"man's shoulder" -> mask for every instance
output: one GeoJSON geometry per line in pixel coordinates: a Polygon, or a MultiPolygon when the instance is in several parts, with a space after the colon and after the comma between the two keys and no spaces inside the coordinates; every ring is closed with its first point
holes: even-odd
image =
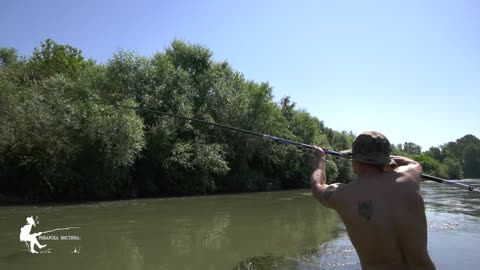
{"type": "Polygon", "coordinates": [[[314,192],[314,196],[325,206],[331,208],[335,208],[339,201],[343,200],[344,195],[345,191],[347,188],[348,184],[338,182],[336,183],[320,185],[322,186],[316,190],[319,192],[314,192]]]}
{"type": "Polygon", "coordinates": [[[357,182],[342,183],[338,182],[340,183],[336,183],[329,185],[334,187],[335,194],[335,198],[339,200],[343,200],[349,197],[351,194],[356,192],[359,187],[360,189],[360,187],[357,182]]]}
{"type": "Polygon", "coordinates": [[[400,186],[411,187],[417,189],[419,188],[419,185],[421,181],[421,175],[416,172],[417,171],[411,170],[405,170],[407,171],[395,172],[393,177],[395,181],[395,183],[399,185],[400,186]]]}
{"type": "Polygon", "coordinates": [[[325,194],[328,198],[332,207],[332,208],[336,208],[339,206],[350,197],[349,194],[351,194],[356,188],[356,183],[339,183],[341,182],[337,183],[330,184],[326,191],[328,193],[326,194],[325,194]]]}
{"type": "Polygon", "coordinates": [[[352,189],[354,189],[356,184],[353,182],[345,183],[339,182],[328,185],[330,186],[334,189],[336,194],[342,194],[347,192],[352,189]]]}

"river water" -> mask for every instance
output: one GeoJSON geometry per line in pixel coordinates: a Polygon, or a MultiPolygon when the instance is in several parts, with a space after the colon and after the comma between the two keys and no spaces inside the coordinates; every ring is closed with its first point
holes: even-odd
{"type": "MultiPolygon", "coordinates": [[[[92,203],[68,205],[6,206],[0,207],[0,269],[70,269],[127,269],[131,270],[150,269],[212,270],[245,269],[360,269],[359,260],[338,217],[334,212],[323,207],[313,199],[309,190],[162,199],[149,199],[92,203]],[[39,244],[48,246],[34,249],[40,254],[31,254],[25,244],[19,240],[20,231],[29,216],[38,222],[31,233],[60,229],[37,236],[39,244]]],[[[422,189],[426,203],[429,237],[428,249],[438,269],[478,269],[480,241],[480,193],[473,193],[433,182],[423,182],[422,189]]],[[[462,182],[480,185],[479,180],[462,180],[462,182]]]]}

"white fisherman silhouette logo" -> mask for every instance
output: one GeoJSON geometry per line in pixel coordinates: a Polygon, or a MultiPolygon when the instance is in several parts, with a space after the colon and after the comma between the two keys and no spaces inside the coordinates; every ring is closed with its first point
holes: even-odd
{"type": "Polygon", "coordinates": [[[39,253],[35,250],[35,246],[36,246],[41,249],[47,246],[45,245],[40,245],[36,237],[41,235],[43,233],[42,232],[31,234],[30,233],[33,226],[37,226],[35,225],[39,223],[36,223],[32,216],[26,218],[27,224],[23,226],[20,230],[20,241],[25,242],[26,245],[29,249],[31,253],[39,253]]]}
{"type": "MultiPolygon", "coordinates": [[[[40,253],[34,249],[36,247],[41,250],[47,246],[47,244],[41,245],[36,237],[38,237],[44,234],[50,233],[56,231],[68,230],[73,229],[79,229],[79,227],[72,227],[58,228],[42,232],[31,233],[32,228],[39,224],[38,219],[36,220],[31,216],[26,218],[27,224],[20,229],[20,233],[19,237],[21,242],[24,242],[27,248],[30,253],[40,253]]],[[[79,240],[78,236],[73,237],[78,239],[70,239],[72,236],[68,236],[70,238],[65,240],[79,240]]],[[[80,253],[78,252],[76,246],[73,253],[80,253]]],[[[50,253],[50,250],[45,251],[41,253],[50,253]]],[[[59,237],[55,237],[57,241],[59,237]]],[[[64,240],[62,236],[62,240],[64,240]]]]}

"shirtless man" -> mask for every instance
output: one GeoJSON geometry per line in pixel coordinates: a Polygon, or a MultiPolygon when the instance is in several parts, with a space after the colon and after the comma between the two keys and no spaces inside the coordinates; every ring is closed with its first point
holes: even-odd
{"type": "Polygon", "coordinates": [[[427,229],[424,202],[419,190],[422,168],[420,164],[413,160],[398,156],[390,156],[390,143],[384,135],[374,131],[368,131],[359,135],[353,143],[352,149],[341,152],[352,159],[354,171],[357,176],[356,181],[346,184],[337,183],[329,185],[326,182],[326,160],[324,152],[321,148],[315,146],[315,153],[317,166],[312,175],[312,193],[324,206],[335,209],[346,227],[350,239],[358,254],[363,270],[387,269],[392,270],[421,269],[429,270],[436,269],[427,251],[427,229]]]}

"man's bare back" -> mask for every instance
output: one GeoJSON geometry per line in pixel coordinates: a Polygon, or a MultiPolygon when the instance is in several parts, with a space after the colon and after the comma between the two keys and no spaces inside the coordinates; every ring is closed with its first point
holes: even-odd
{"type": "Polygon", "coordinates": [[[391,172],[364,179],[360,178],[355,182],[339,188],[334,196],[337,203],[334,208],[339,214],[347,229],[350,238],[360,258],[363,269],[435,269],[428,255],[427,248],[427,227],[423,200],[419,192],[417,183],[406,173],[391,172]]]}
{"type": "MultiPolygon", "coordinates": [[[[315,155],[317,159],[317,167],[312,175],[312,191],[314,196],[324,205],[336,210],[346,227],[349,236],[359,256],[362,268],[366,270],[387,269],[391,270],[402,269],[436,269],[427,252],[427,225],[425,213],[424,202],[419,190],[420,178],[422,170],[421,165],[410,159],[403,157],[390,156],[389,142],[385,137],[387,151],[381,148],[374,152],[367,147],[371,145],[361,146],[362,141],[356,145],[360,153],[363,147],[375,154],[371,156],[365,155],[360,157],[364,158],[365,162],[359,158],[352,161],[357,180],[348,184],[335,184],[327,185],[326,180],[326,171],[325,154],[321,148],[315,147],[315,155]],[[378,157],[378,152],[384,151],[383,157],[378,157]],[[388,161],[393,161],[394,167],[390,167],[388,161]]],[[[367,132],[365,138],[360,138],[368,143],[377,136],[383,139],[383,135],[375,132],[371,134],[367,132]]],[[[382,141],[377,141],[373,147],[381,146],[382,141]]]]}

